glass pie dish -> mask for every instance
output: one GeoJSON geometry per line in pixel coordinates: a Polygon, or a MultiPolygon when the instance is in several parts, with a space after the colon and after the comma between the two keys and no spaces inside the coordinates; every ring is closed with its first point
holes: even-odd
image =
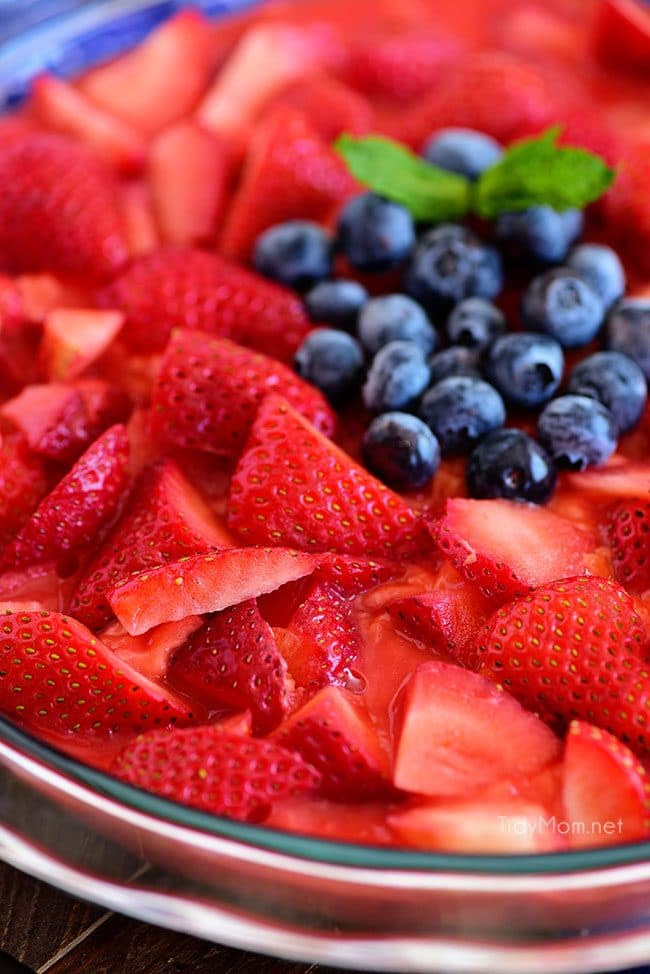
{"type": "MultiPolygon", "coordinates": [[[[512,857],[441,855],[382,849],[310,839],[207,815],[144,793],[65,757],[0,719],[0,856],[4,861],[73,894],[146,921],[230,945],[293,959],[378,971],[554,972],[614,970],[650,960],[650,843],[581,852],[512,857]]],[[[15,17],[3,9],[0,29],[0,110],[20,100],[32,75],[45,67],[71,75],[136,43],[153,26],[182,5],[171,2],[118,0],[100,4],[30,3],[15,17]]],[[[237,0],[203,3],[208,14],[218,16],[248,5],[237,0]]]]}

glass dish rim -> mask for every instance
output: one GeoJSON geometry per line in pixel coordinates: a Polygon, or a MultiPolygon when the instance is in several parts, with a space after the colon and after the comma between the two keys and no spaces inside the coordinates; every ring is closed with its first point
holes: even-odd
{"type": "MultiPolygon", "coordinates": [[[[530,855],[463,855],[403,850],[326,840],[235,821],[187,807],[133,787],[106,773],[90,767],[43,742],[0,716],[0,740],[79,783],[133,810],[153,817],[161,821],[277,853],[329,865],[344,865],[364,868],[422,872],[469,873],[498,876],[539,875],[591,871],[629,865],[650,860],[650,841],[616,845],[582,851],[546,853],[530,855]]],[[[0,45],[1,58],[10,62],[26,50],[43,42],[70,39],[81,31],[106,25],[118,17],[149,8],[191,6],[191,4],[166,4],[158,0],[94,0],[72,10],[58,12],[44,23],[28,27],[24,34],[15,36],[0,45]]],[[[221,0],[222,16],[242,12],[256,5],[256,0],[221,0]]]]}

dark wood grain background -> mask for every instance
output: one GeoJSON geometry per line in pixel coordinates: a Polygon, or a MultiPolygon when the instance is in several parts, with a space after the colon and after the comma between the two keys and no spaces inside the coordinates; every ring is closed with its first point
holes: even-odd
{"type": "Polygon", "coordinates": [[[0,863],[0,974],[336,974],[329,969],[316,965],[287,963],[241,952],[142,924],[72,899],[0,863]]]}

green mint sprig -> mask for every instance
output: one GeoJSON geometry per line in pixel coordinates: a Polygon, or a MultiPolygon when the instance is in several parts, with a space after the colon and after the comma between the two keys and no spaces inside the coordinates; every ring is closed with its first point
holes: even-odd
{"type": "Polygon", "coordinates": [[[538,205],[547,205],[559,210],[582,208],[599,198],[612,183],[616,173],[599,156],[581,148],[557,145],[560,127],[552,127],[538,136],[523,140],[510,146],[499,161],[489,168],[473,183],[463,176],[443,170],[418,156],[401,144],[381,136],[355,137],[345,134],[336,141],[335,148],[359,182],[375,192],[408,208],[417,221],[436,222],[459,220],[471,214],[490,219],[504,212],[521,210],[538,205]]]}

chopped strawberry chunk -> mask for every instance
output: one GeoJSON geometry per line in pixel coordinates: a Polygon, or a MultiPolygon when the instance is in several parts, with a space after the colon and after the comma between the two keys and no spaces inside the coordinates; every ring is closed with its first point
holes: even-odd
{"type": "Polygon", "coordinates": [[[117,621],[101,632],[102,642],[121,659],[136,670],[155,682],[166,678],[170,657],[204,624],[201,616],[191,616],[181,620],[164,624],[136,637],[129,634],[117,621]]]}
{"type": "Polygon", "coordinates": [[[646,839],[650,834],[650,781],[644,767],[630,750],[614,736],[590,724],[575,720],[569,728],[564,761],[563,802],[565,814],[570,826],[568,837],[571,848],[618,844],[646,839]]]}
{"type": "Polygon", "coordinates": [[[166,247],[132,262],[129,267],[97,296],[103,308],[123,310],[127,318],[123,338],[132,352],[149,354],[163,351],[173,329],[179,327],[197,329],[228,338],[283,361],[290,361],[310,328],[302,303],[296,295],[248,270],[215,255],[196,249],[180,247],[166,247]]]}
{"type": "Polygon", "coordinates": [[[45,271],[53,273],[74,274],[101,279],[114,274],[125,261],[128,255],[114,184],[109,173],[89,150],[64,135],[36,132],[17,139],[4,147],[0,157],[0,266],[14,273],[45,271]]]}
{"type": "Polygon", "coordinates": [[[22,294],[15,281],[10,278],[0,274],[0,395],[4,396],[14,393],[28,383],[36,380],[35,354],[39,338],[38,329],[33,327],[26,319],[26,309],[22,294]]]}
{"type": "Polygon", "coordinates": [[[36,323],[42,323],[49,313],[60,307],[70,308],[88,306],[88,296],[84,288],[76,283],[72,283],[47,273],[19,275],[15,280],[15,284],[21,296],[25,316],[28,321],[36,323]]]}
{"type": "Polygon", "coordinates": [[[322,690],[281,725],[273,735],[274,740],[291,750],[299,753],[323,775],[320,790],[323,795],[341,801],[371,801],[375,798],[387,796],[391,791],[387,759],[365,707],[357,697],[337,687],[329,687],[322,690]]]}
{"type": "Polygon", "coordinates": [[[128,783],[171,799],[212,813],[246,821],[261,821],[266,818],[274,802],[313,791],[320,781],[320,775],[299,756],[268,740],[257,740],[225,732],[217,725],[181,729],[170,733],[156,732],[137,738],[118,755],[113,766],[114,773],[128,783]]]}
{"type": "Polygon", "coordinates": [[[566,473],[566,482],[578,493],[583,493],[597,501],[606,501],[617,498],[635,498],[650,497],[650,473],[646,464],[623,461],[611,462],[604,466],[577,473],[566,473]]]}
{"type": "Polygon", "coordinates": [[[354,669],[360,650],[360,635],[352,614],[352,605],[335,587],[316,581],[291,618],[287,628],[297,639],[286,646],[289,669],[298,687],[312,691],[327,684],[348,685],[354,678],[354,669]]]}
{"type": "Polygon", "coordinates": [[[3,554],[2,565],[14,568],[45,561],[55,560],[66,554],[91,543],[115,513],[124,493],[128,478],[128,438],[124,426],[115,426],[102,435],[81,457],[70,471],[44,499],[3,554]]]}
{"type": "Polygon", "coordinates": [[[405,558],[427,550],[428,544],[421,519],[402,499],[376,480],[315,429],[282,398],[269,395],[262,404],[245,450],[232,479],[228,515],[229,525],[250,543],[282,543],[312,551],[341,551],[345,554],[394,558],[405,558]],[[332,511],[336,514],[336,525],[332,521],[332,511]]]}
{"type": "Polygon", "coordinates": [[[612,555],[613,572],[616,579],[624,585],[628,591],[640,594],[650,589],[650,500],[641,499],[637,501],[621,501],[608,508],[604,515],[604,533],[612,555]]]}
{"type": "Polygon", "coordinates": [[[646,139],[630,147],[621,160],[617,176],[609,191],[603,199],[603,208],[609,231],[634,264],[644,273],[650,273],[650,140],[646,139]]]}
{"type": "Polygon", "coordinates": [[[150,190],[146,183],[136,180],[121,182],[119,189],[119,202],[129,253],[132,258],[136,258],[155,250],[161,245],[160,237],[154,216],[150,190]]]}
{"type": "Polygon", "coordinates": [[[71,612],[91,628],[99,629],[114,618],[106,599],[106,590],[118,580],[142,569],[155,566],[197,553],[229,545],[229,535],[214,517],[202,499],[173,462],[166,461],[143,471],[122,516],[82,576],[70,604],[71,612]]]}
{"type": "Polygon", "coordinates": [[[390,846],[394,841],[393,834],[386,823],[387,805],[382,802],[358,804],[346,803],[316,798],[304,797],[280,801],[275,804],[264,824],[268,827],[324,839],[384,846],[390,846]]]}
{"type": "Polygon", "coordinates": [[[596,6],[592,32],[592,45],[597,57],[606,65],[625,70],[637,70],[648,75],[650,71],[650,15],[643,5],[632,0],[604,0],[596,6]]]}
{"type": "Polygon", "coordinates": [[[286,663],[277,647],[272,630],[262,618],[253,599],[212,615],[171,658],[168,676],[170,685],[203,704],[211,711],[222,709],[250,711],[254,732],[266,734],[280,723],[288,710],[289,692],[286,663]]]}
{"type": "Polygon", "coordinates": [[[282,105],[276,108],[260,125],[251,140],[240,186],[233,199],[220,240],[220,251],[227,256],[241,260],[249,260],[257,237],[270,226],[292,219],[326,221],[336,208],[357,191],[358,187],[344,162],[321,137],[307,116],[291,107],[282,105]]]}
{"type": "Polygon", "coordinates": [[[0,712],[47,740],[69,737],[84,742],[140,733],[146,729],[187,722],[192,718],[186,706],[170,692],[148,680],[119,659],[79,622],[67,616],[48,612],[27,612],[16,615],[5,615],[0,622],[0,656],[4,659],[0,675],[0,712]]]}
{"type": "Polygon", "coordinates": [[[334,78],[324,75],[300,80],[289,86],[279,94],[275,103],[292,107],[306,116],[322,138],[329,144],[343,132],[360,135],[368,133],[372,128],[373,113],[370,103],[357,91],[334,78]]]}
{"type": "Polygon", "coordinates": [[[325,435],[333,435],[336,419],[321,393],[281,363],[225,339],[218,339],[197,331],[178,331],[173,334],[165,352],[152,399],[153,429],[163,442],[234,457],[240,454],[261,402],[269,392],[278,392],[325,435]]]}
{"type": "Polygon", "coordinates": [[[48,482],[42,460],[31,452],[26,441],[20,434],[15,435],[3,435],[0,447],[0,545],[5,545],[33,512],[46,494],[48,489],[48,482]]]}
{"type": "Polygon", "coordinates": [[[385,99],[407,104],[424,95],[437,85],[446,80],[446,76],[459,56],[461,45],[457,38],[438,31],[434,34],[417,29],[411,31],[398,33],[393,30],[375,30],[352,44],[345,76],[349,83],[373,98],[385,99]]]}
{"type": "Polygon", "coordinates": [[[498,779],[532,774],[557,759],[560,752],[559,741],[549,728],[533,714],[526,711],[514,698],[479,675],[446,663],[432,662],[419,666],[406,685],[400,702],[393,777],[396,787],[422,795],[466,797],[498,779]]]}
{"type": "Polygon", "coordinates": [[[227,158],[223,148],[215,136],[192,121],[181,121],[161,132],[151,145],[147,168],[147,175],[157,222],[163,242],[179,244],[190,244],[209,241],[215,233],[224,208],[228,174],[227,158]]]}
{"type": "Polygon", "coordinates": [[[103,354],[118,334],[124,323],[124,316],[120,312],[100,311],[93,309],[78,309],[60,308],[50,312],[47,316],[44,325],[43,339],[39,351],[40,368],[48,379],[56,381],[76,378],[103,354]]]}
{"type": "Polygon", "coordinates": [[[45,128],[74,137],[84,143],[110,166],[124,174],[138,169],[144,161],[146,150],[145,142],[140,133],[125,122],[96,105],[77,88],[52,74],[42,74],[33,83],[29,106],[31,113],[45,128]]]}
{"type": "Polygon", "coordinates": [[[182,619],[188,616],[216,612],[277,588],[281,585],[309,574],[315,569],[315,559],[308,554],[284,548],[228,548],[221,550],[190,556],[185,559],[135,572],[119,581],[107,591],[108,601],[118,619],[130,634],[137,635],[163,623],[182,619]]]}
{"type": "Polygon", "coordinates": [[[467,579],[478,585],[487,598],[507,598],[548,582],[582,572],[585,566],[585,557],[597,545],[589,533],[581,531],[568,520],[540,507],[503,500],[476,500],[453,498],[448,500],[444,515],[432,524],[432,534],[440,550],[467,579]]]}
{"type": "Polygon", "coordinates": [[[187,9],[172,17],[151,33],[145,42],[121,57],[92,71],[83,78],[80,84],[82,91],[97,104],[144,134],[151,135],[184,116],[194,108],[209,80],[212,68],[211,38],[209,24],[198,11],[187,9]]]}

